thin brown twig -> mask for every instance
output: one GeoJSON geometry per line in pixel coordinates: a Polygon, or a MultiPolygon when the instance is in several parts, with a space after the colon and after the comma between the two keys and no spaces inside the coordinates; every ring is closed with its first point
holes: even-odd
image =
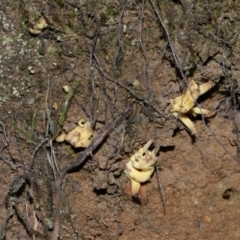
{"type": "Polygon", "coordinates": [[[158,183],[160,191],[163,204],[164,211],[164,215],[166,215],[166,202],[163,188],[161,183],[159,169],[158,171],[158,166],[154,167],[156,168],[157,176],[158,183]]]}
{"type": "MultiPolygon", "coordinates": [[[[110,113],[113,119],[115,118],[113,112],[115,109],[114,105],[110,102],[107,100],[111,97],[109,97],[107,92],[106,77],[101,71],[99,71],[98,67],[99,63],[97,58],[95,54],[94,53],[95,66],[99,73],[102,77],[104,81],[104,91],[106,98],[104,99],[105,105],[105,122],[104,120],[105,125],[105,129],[107,128],[108,124],[108,107],[110,104],[109,110],[110,108],[110,113]]],[[[118,134],[115,134],[117,141],[113,147],[113,150],[109,159],[115,157],[118,152],[117,146],[120,144],[121,140],[121,139],[118,134]]],[[[116,96],[114,96],[114,103],[116,99],[116,96]]],[[[113,129],[114,133],[115,131],[115,126],[113,129]]],[[[115,81],[114,84],[115,86],[115,81]]],[[[115,87],[114,88],[115,90],[115,87]]]]}
{"type": "Polygon", "coordinates": [[[69,203],[69,200],[67,196],[66,198],[66,203],[67,211],[67,215],[69,219],[71,226],[76,236],[77,240],[79,240],[79,235],[78,231],[75,227],[73,221],[71,217],[71,211],[69,203]]]}
{"type": "MultiPolygon", "coordinates": [[[[24,171],[25,171],[27,166],[23,157],[22,158],[22,153],[20,149],[19,143],[16,133],[16,131],[14,131],[14,133],[16,140],[17,149],[20,157],[22,161],[24,167],[24,171]]],[[[17,121],[16,112],[14,110],[14,119],[16,123],[17,121]]]]}
{"type": "Polygon", "coordinates": [[[50,139],[46,138],[42,140],[36,147],[32,155],[29,166],[29,169],[32,169],[33,165],[33,162],[37,153],[42,146],[50,139]]]}
{"type": "MultiPolygon", "coordinates": [[[[49,90],[50,86],[49,88],[50,83],[49,80],[49,76],[48,74],[48,79],[47,90],[45,98],[45,108],[46,108],[44,112],[45,115],[46,113],[46,112],[48,109],[48,98],[49,90]]],[[[48,135],[49,131],[49,125],[50,124],[45,124],[46,119],[45,121],[45,116],[44,116],[43,120],[44,124],[43,122],[44,127],[46,127],[46,135],[48,135]]],[[[46,122],[48,123],[48,121],[46,122]]]]}
{"type": "Polygon", "coordinates": [[[4,125],[0,120],[0,124],[1,126],[3,131],[4,137],[7,143],[9,143],[9,139],[6,133],[6,130],[4,125]]]}
{"type": "Polygon", "coordinates": [[[2,152],[5,147],[3,146],[0,150],[0,159],[7,164],[12,167],[12,169],[16,170],[18,167],[23,167],[23,165],[18,165],[20,164],[16,165],[11,161],[7,159],[3,156],[3,152],[2,152]]]}
{"type": "Polygon", "coordinates": [[[21,221],[25,227],[28,233],[32,236],[38,237],[42,239],[46,239],[46,236],[43,234],[33,229],[29,223],[26,217],[23,215],[18,207],[18,204],[16,200],[14,202],[14,200],[12,201],[13,209],[15,209],[15,213],[16,213],[19,219],[21,219],[21,221]]]}
{"type": "Polygon", "coordinates": [[[104,123],[105,125],[105,129],[106,129],[108,122],[108,107],[110,103],[110,109],[112,108],[111,106],[111,102],[109,101],[110,97],[107,90],[107,83],[106,79],[107,81],[105,74],[104,74],[100,71],[99,70],[99,62],[95,54],[92,56],[94,56],[95,64],[96,68],[101,76],[103,80],[103,90],[105,98],[104,99],[104,111],[105,119],[104,123]]]}
{"type": "Polygon", "coordinates": [[[116,78],[117,65],[118,63],[122,57],[123,51],[123,46],[121,41],[122,29],[122,22],[123,16],[125,9],[125,4],[126,6],[125,0],[122,0],[121,12],[120,13],[118,25],[117,37],[118,45],[118,50],[116,56],[114,60],[114,70],[113,74],[114,82],[114,102],[116,102],[117,98],[117,76],[116,78]]]}
{"type": "Polygon", "coordinates": [[[237,111],[239,104],[236,99],[237,98],[236,94],[238,90],[236,84],[235,85],[233,81],[231,88],[231,97],[233,102],[234,114],[235,112],[234,122],[237,133],[237,135],[236,144],[238,149],[237,152],[237,160],[240,161],[240,144],[239,140],[240,138],[239,133],[240,135],[239,131],[238,122],[239,122],[238,120],[238,116],[237,111]]]}
{"type": "Polygon", "coordinates": [[[145,76],[147,83],[149,94],[149,102],[153,102],[153,100],[152,85],[149,79],[148,71],[149,69],[149,62],[146,49],[145,48],[143,42],[143,36],[142,38],[143,31],[144,15],[144,0],[142,0],[141,8],[141,12],[140,27],[140,35],[139,40],[143,56],[145,60],[145,76]]]}
{"type": "Polygon", "coordinates": [[[96,120],[94,116],[94,111],[93,100],[95,93],[95,84],[93,76],[93,56],[97,41],[98,37],[98,35],[96,35],[94,39],[93,44],[90,50],[88,51],[90,51],[89,70],[89,76],[91,81],[91,85],[92,91],[90,99],[90,121],[92,128],[95,124],[95,122],[96,120]]]}
{"type": "Polygon", "coordinates": [[[6,235],[7,224],[9,220],[14,214],[14,213],[11,203],[9,203],[11,204],[7,203],[7,211],[6,215],[8,215],[4,218],[0,231],[0,240],[4,240],[6,235]]]}

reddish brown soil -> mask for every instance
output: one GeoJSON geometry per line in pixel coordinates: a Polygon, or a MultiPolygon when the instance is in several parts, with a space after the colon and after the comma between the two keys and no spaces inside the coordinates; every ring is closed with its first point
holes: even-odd
{"type": "Polygon", "coordinates": [[[159,1],[159,6],[153,1],[63,1],[20,1],[8,0],[0,5],[0,131],[0,150],[1,222],[0,239],[57,239],[55,226],[59,225],[59,239],[129,240],[162,239],[174,240],[193,239],[215,240],[228,239],[240,239],[240,188],[239,135],[239,73],[240,29],[239,18],[240,4],[236,1],[190,1],[186,0],[172,1],[159,1]],[[66,174],[59,192],[59,209],[56,208],[56,181],[59,169],[80,157],[83,149],[76,149],[65,143],[56,143],[53,135],[61,132],[63,128],[76,123],[82,118],[93,123],[96,119],[94,140],[98,139],[109,123],[125,111],[130,101],[134,107],[131,116],[121,122],[86,160],[83,164],[66,174]],[[203,123],[201,116],[190,116],[198,132],[193,137],[186,128],[169,113],[169,100],[178,96],[183,92],[190,78],[200,84],[211,80],[215,86],[198,100],[198,104],[212,111],[203,123]],[[150,139],[154,139],[158,152],[157,162],[158,174],[164,195],[161,194],[156,170],[149,182],[143,186],[142,193],[145,197],[134,199],[130,196],[130,182],[123,171],[130,156],[150,139]],[[42,15],[46,18],[49,26],[35,37],[28,32],[29,27],[33,27],[42,15]],[[68,95],[61,88],[65,85],[74,86],[73,95],[68,104],[66,116],[63,109],[68,95]],[[61,115],[65,116],[65,120],[58,132],[57,128],[61,115]],[[53,166],[49,164],[55,156],[53,166]],[[162,24],[155,10],[160,14],[162,24]],[[54,213],[59,210],[58,218],[54,213]]]}

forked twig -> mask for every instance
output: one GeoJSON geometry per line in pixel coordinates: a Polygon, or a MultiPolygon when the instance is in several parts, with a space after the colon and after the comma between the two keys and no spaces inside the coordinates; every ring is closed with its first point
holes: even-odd
{"type": "Polygon", "coordinates": [[[7,164],[12,167],[12,169],[16,170],[16,169],[20,167],[24,168],[24,165],[20,164],[17,164],[17,165],[13,163],[13,162],[9,160],[4,157],[3,152],[2,152],[5,147],[1,147],[0,150],[0,159],[7,164]]]}
{"type": "Polygon", "coordinates": [[[95,124],[94,113],[93,100],[95,93],[95,84],[93,74],[93,56],[96,45],[98,39],[98,35],[97,34],[95,38],[92,46],[90,50],[89,49],[90,54],[89,67],[89,75],[91,82],[91,86],[92,92],[90,98],[90,120],[91,126],[94,126],[95,124]]]}
{"type": "Polygon", "coordinates": [[[89,147],[84,150],[76,160],[65,165],[63,168],[59,170],[59,174],[57,177],[55,184],[54,205],[55,208],[54,213],[54,228],[52,236],[52,240],[58,240],[59,238],[60,227],[59,212],[60,198],[62,187],[63,177],[64,179],[65,174],[70,171],[83,164],[86,160],[88,156],[92,154],[92,153],[103,141],[112,131],[114,128],[131,115],[132,109],[132,103],[130,102],[127,108],[124,113],[120,115],[114,120],[109,124],[108,124],[106,128],[92,143],[89,147]]]}
{"type": "Polygon", "coordinates": [[[122,22],[123,16],[125,9],[125,4],[126,6],[125,0],[122,0],[121,13],[120,11],[118,26],[117,36],[118,46],[118,50],[114,60],[114,71],[113,75],[114,81],[114,102],[116,102],[117,98],[117,85],[118,81],[116,76],[117,72],[117,65],[121,58],[124,50],[123,51],[123,46],[121,41],[122,29],[122,22]]]}
{"type": "Polygon", "coordinates": [[[0,125],[1,125],[4,136],[5,139],[8,144],[9,142],[9,137],[7,135],[5,127],[3,123],[1,122],[3,121],[0,121],[0,125]]]}
{"type": "Polygon", "coordinates": [[[29,169],[32,169],[34,160],[37,153],[40,149],[40,148],[50,139],[46,138],[42,140],[36,147],[33,153],[32,154],[31,161],[30,159],[29,169]]]}
{"type": "Polygon", "coordinates": [[[152,85],[149,78],[149,62],[146,49],[145,48],[143,42],[143,32],[144,14],[144,0],[142,0],[141,9],[140,29],[140,35],[139,40],[143,56],[145,60],[145,76],[147,83],[149,94],[149,102],[151,102],[152,104],[153,100],[152,85]]]}
{"type": "Polygon", "coordinates": [[[163,188],[161,183],[160,176],[158,168],[158,166],[154,167],[156,168],[157,178],[160,191],[163,204],[164,211],[164,215],[166,215],[166,202],[163,188]]]}

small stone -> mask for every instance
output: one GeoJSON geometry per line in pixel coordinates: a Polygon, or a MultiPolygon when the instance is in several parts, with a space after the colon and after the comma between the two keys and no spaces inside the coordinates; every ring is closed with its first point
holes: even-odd
{"type": "Polygon", "coordinates": [[[103,212],[107,209],[107,203],[105,202],[101,202],[97,204],[98,211],[99,210],[103,212]]]}
{"type": "Polygon", "coordinates": [[[119,162],[117,162],[113,164],[112,165],[110,169],[111,172],[113,172],[119,169],[119,162]]]}
{"type": "Polygon", "coordinates": [[[209,223],[209,221],[210,223],[212,219],[208,216],[205,216],[204,219],[204,221],[209,223]]]}
{"type": "Polygon", "coordinates": [[[108,185],[108,179],[107,179],[108,177],[106,172],[104,171],[99,171],[97,176],[95,177],[93,187],[97,190],[106,189],[108,185]]]}
{"type": "Polygon", "coordinates": [[[90,39],[94,38],[95,34],[95,32],[91,30],[88,30],[90,31],[86,32],[86,37],[90,38],[90,39]]]}
{"type": "Polygon", "coordinates": [[[107,158],[105,157],[100,157],[98,158],[99,160],[99,167],[101,170],[105,170],[106,168],[107,162],[107,158]]]}
{"type": "Polygon", "coordinates": [[[29,105],[33,104],[35,102],[35,98],[30,98],[27,103],[29,105]]]}
{"type": "Polygon", "coordinates": [[[109,185],[107,188],[107,192],[110,196],[111,195],[117,192],[118,186],[114,184],[115,185],[109,185]]]}
{"type": "Polygon", "coordinates": [[[118,223],[117,225],[117,229],[118,235],[122,235],[123,231],[123,230],[122,226],[118,223]]]}
{"type": "Polygon", "coordinates": [[[115,178],[113,174],[114,173],[109,173],[108,181],[110,185],[112,185],[116,184],[115,178]]]}

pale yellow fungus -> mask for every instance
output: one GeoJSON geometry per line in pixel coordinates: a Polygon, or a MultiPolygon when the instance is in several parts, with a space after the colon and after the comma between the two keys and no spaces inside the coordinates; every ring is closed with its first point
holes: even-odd
{"type": "Polygon", "coordinates": [[[43,31],[48,25],[46,19],[44,17],[40,17],[40,18],[33,27],[34,28],[29,28],[28,30],[31,34],[36,35],[37,35],[43,31]]]}
{"type": "Polygon", "coordinates": [[[57,142],[61,142],[66,141],[71,144],[74,148],[80,148],[78,147],[86,148],[91,144],[93,136],[93,132],[94,132],[91,126],[90,125],[90,121],[86,122],[82,119],[78,122],[78,126],[77,126],[68,133],[63,133],[59,136],[56,139],[57,142]]]}
{"type": "Polygon", "coordinates": [[[196,130],[194,125],[193,123],[185,114],[189,113],[196,114],[208,114],[210,110],[203,109],[199,107],[194,107],[199,96],[205,93],[210,89],[211,89],[213,85],[211,81],[208,82],[201,85],[199,85],[193,80],[191,80],[188,87],[182,95],[174,99],[170,99],[171,107],[170,112],[181,121],[186,125],[191,132],[192,134],[196,134],[196,130]]]}
{"type": "Polygon", "coordinates": [[[127,164],[126,164],[124,172],[125,172],[126,176],[130,179],[131,183],[131,188],[132,196],[137,196],[139,192],[141,185],[141,183],[143,183],[149,180],[151,176],[154,171],[156,161],[156,157],[155,148],[151,151],[148,150],[151,145],[153,141],[154,140],[149,140],[144,146],[144,147],[139,149],[135,154],[131,156],[127,164]]]}

